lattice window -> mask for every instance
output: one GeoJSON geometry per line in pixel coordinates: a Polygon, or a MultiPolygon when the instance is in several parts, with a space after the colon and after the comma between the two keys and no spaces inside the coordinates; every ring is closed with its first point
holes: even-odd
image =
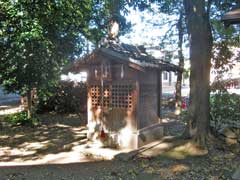
{"type": "Polygon", "coordinates": [[[132,106],[132,96],[133,86],[131,85],[113,85],[112,88],[112,107],[121,108],[131,108],[132,106]]]}
{"type": "Polygon", "coordinates": [[[105,107],[109,107],[110,105],[110,100],[111,96],[110,87],[109,85],[105,85],[104,87],[103,94],[103,106],[105,107]]]}
{"type": "Polygon", "coordinates": [[[100,106],[101,100],[101,91],[100,86],[94,85],[92,87],[91,85],[90,93],[91,91],[91,96],[92,106],[95,107],[96,107],[100,106]]]}
{"type": "Polygon", "coordinates": [[[101,90],[101,86],[97,85],[95,85],[91,86],[91,91],[92,107],[101,107],[103,101],[103,107],[108,108],[106,107],[119,108],[132,108],[132,99],[133,85],[121,85],[117,84],[119,85],[104,85],[103,91],[101,90]],[[100,95],[103,94],[103,96],[100,95]]]}

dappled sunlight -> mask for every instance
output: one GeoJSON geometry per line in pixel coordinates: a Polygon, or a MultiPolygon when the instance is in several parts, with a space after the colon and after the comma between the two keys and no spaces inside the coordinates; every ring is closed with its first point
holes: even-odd
{"type": "Polygon", "coordinates": [[[97,160],[113,160],[118,154],[125,153],[129,153],[133,150],[129,149],[116,149],[103,147],[101,142],[99,141],[95,141],[93,142],[89,142],[84,146],[81,147],[80,150],[83,154],[89,158],[97,160]]]}
{"type": "MultiPolygon", "coordinates": [[[[92,142],[88,142],[86,138],[87,129],[83,126],[75,126],[76,122],[72,127],[69,122],[67,124],[58,119],[59,120],[53,120],[51,124],[42,124],[41,126],[33,128],[27,127],[20,127],[13,130],[15,131],[10,131],[9,127],[6,127],[3,132],[0,133],[1,145],[1,151],[4,152],[0,158],[0,165],[7,163],[28,163],[40,164],[49,163],[61,163],[85,161],[112,160],[119,154],[128,154],[132,152],[126,149],[122,150],[106,148],[102,147],[102,143],[92,142]]],[[[192,146],[184,141],[174,140],[174,137],[169,136],[164,138],[156,143],[152,143],[139,149],[141,156],[154,156],[163,155],[168,157],[183,158],[189,155],[199,154],[192,146]]],[[[122,128],[122,134],[124,135],[123,139],[128,139],[130,131],[126,128],[122,128]]]]}
{"type": "Polygon", "coordinates": [[[178,165],[174,165],[170,167],[171,171],[174,173],[178,173],[188,171],[190,170],[190,167],[186,165],[182,164],[176,164],[178,165]]]}
{"type": "Polygon", "coordinates": [[[61,124],[58,123],[54,126],[56,127],[65,128],[69,128],[70,126],[69,125],[61,124]]]}
{"type": "Polygon", "coordinates": [[[127,147],[130,143],[131,145],[131,138],[130,138],[132,135],[132,131],[131,127],[125,126],[127,127],[122,128],[119,132],[119,139],[122,141],[117,143],[121,144],[123,147],[127,147]]]}
{"type": "Polygon", "coordinates": [[[4,140],[10,138],[10,136],[5,135],[1,135],[3,136],[0,136],[0,140],[4,140]]]}
{"type": "Polygon", "coordinates": [[[199,147],[199,146],[194,143],[190,142],[186,142],[186,143],[175,147],[172,149],[164,153],[165,156],[177,159],[183,159],[190,156],[200,156],[207,155],[208,153],[208,151],[199,147]]]}
{"type": "Polygon", "coordinates": [[[175,159],[184,159],[190,156],[202,156],[208,154],[208,151],[204,149],[202,149],[196,144],[190,141],[185,140],[177,139],[171,136],[167,136],[163,138],[161,138],[163,139],[149,144],[145,146],[144,147],[140,152],[139,154],[142,156],[148,157],[157,156],[163,156],[175,159]]]}
{"type": "Polygon", "coordinates": [[[11,126],[2,119],[3,125],[2,129],[0,132],[0,154],[1,152],[0,161],[0,166],[5,165],[14,165],[14,163],[21,164],[35,164],[54,163],[58,163],[58,158],[61,163],[73,162],[77,162],[79,161],[78,157],[85,161],[88,157],[81,153],[77,147],[87,143],[86,134],[86,127],[82,126],[83,122],[80,120],[78,115],[70,114],[72,115],[58,115],[50,114],[49,116],[45,114],[39,116],[41,119],[41,125],[33,127],[21,126],[11,126]]]}
{"type": "Polygon", "coordinates": [[[169,150],[175,146],[176,146],[176,141],[175,144],[173,138],[175,138],[171,136],[167,136],[158,141],[155,141],[146,145],[141,148],[139,154],[142,156],[150,157],[155,156],[161,155],[163,153],[169,150]]]}
{"type": "Polygon", "coordinates": [[[146,151],[143,151],[141,154],[141,155],[149,157],[154,156],[160,155],[169,149],[173,146],[171,143],[161,143],[157,145],[157,147],[152,148],[146,151]]]}
{"type": "Polygon", "coordinates": [[[27,150],[33,150],[42,149],[48,145],[50,141],[51,140],[46,140],[48,141],[38,142],[31,142],[33,143],[26,142],[20,145],[19,147],[21,147],[27,150]]]}
{"type": "MultiPolygon", "coordinates": [[[[1,157],[6,156],[10,157],[13,156],[22,156],[22,157],[34,154],[37,152],[34,150],[28,150],[27,152],[25,148],[16,148],[6,147],[4,148],[0,148],[0,156],[3,156],[1,157]]],[[[7,158],[8,157],[4,158],[7,159],[7,158]]]]}
{"type": "Polygon", "coordinates": [[[17,134],[13,136],[15,137],[13,138],[21,138],[25,136],[26,135],[21,134],[17,134]]]}
{"type": "Polygon", "coordinates": [[[0,166],[17,165],[47,164],[61,164],[77,162],[111,160],[118,154],[123,152],[127,153],[131,150],[115,150],[108,148],[104,148],[97,143],[89,142],[86,137],[87,132],[87,128],[83,126],[81,121],[77,115],[65,115],[61,116],[52,114],[48,116],[46,114],[39,116],[42,118],[40,126],[32,127],[17,126],[15,127],[8,126],[4,123],[4,129],[0,133],[0,149],[1,153],[0,160],[0,166]]]}
{"type": "Polygon", "coordinates": [[[158,174],[160,176],[164,179],[177,179],[176,176],[185,172],[187,172],[191,169],[188,165],[181,163],[174,163],[172,162],[168,165],[161,165],[157,167],[153,166],[146,167],[145,172],[145,173],[154,174],[158,174]]]}

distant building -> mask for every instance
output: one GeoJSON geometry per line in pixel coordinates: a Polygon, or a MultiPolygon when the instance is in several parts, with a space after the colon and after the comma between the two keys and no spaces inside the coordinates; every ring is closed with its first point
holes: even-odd
{"type": "MultiPolygon", "coordinates": [[[[163,71],[162,74],[162,87],[163,95],[166,94],[173,96],[175,92],[175,88],[177,80],[177,74],[176,72],[168,71],[163,71]]],[[[162,59],[165,61],[170,62],[178,66],[179,61],[177,58],[173,58],[175,57],[174,53],[176,52],[174,51],[164,51],[158,46],[156,47],[149,47],[147,48],[147,52],[154,56],[155,58],[162,59]]],[[[182,85],[183,89],[182,90],[182,95],[184,96],[188,96],[189,94],[189,77],[183,74],[182,81],[182,85]]],[[[186,69],[186,70],[190,68],[190,62],[189,60],[185,60],[184,64],[184,69],[186,69]]]]}
{"type": "Polygon", "coordinates": [[[0,106],[5,105],[10,105],[20,103],[20,96],[18,94],[10,93],[8,94],[4,93],[3,89],[4,88],[0,86],[0,106]]]}
{"type": "MultiPolygon", "coordinates": [[[[220,81],[227,90],[229,93],[233,93],[240,94],[240,62],[235,62],[235,65],[224,74],[222,78],[221,76],[221,81],[220,81]]],[[[213,70],[211,73],[211,83],[213,84],[217,82],[216,75],[213,70]]]]}

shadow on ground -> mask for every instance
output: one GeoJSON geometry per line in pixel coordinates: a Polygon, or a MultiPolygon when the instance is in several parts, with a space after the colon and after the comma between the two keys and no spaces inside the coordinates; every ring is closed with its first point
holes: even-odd
{"type": "Polygon", "coordinates": [[[127,180],[157,180],[172,179],[176,180],[189,179],[195,180],[204,179],[210,179],[214,180],[223,179],[231,179],[232,175],[239,164],[240,160],[240,155],[227,151],[216,148],[218,144],[212,143],[208,151],[204,150],[200,148],[190,141],[181,139],[173,136],[167,136],[158,141],[149,144],[135,151],[118,154],[113,160],[105,161],[83,162],[77,160],[79,151],[75,153],[71,154],[76,163],[71,163],[59,164],[58,158],[56,163],[51,165],[47,164],[47,162],[42,165],[6,166],[4,163],[13,162],[37,161],[47,156],[71,152],[77,147],[86,142],[86,136],[85,121],[81,121],[82,117],[76,115],[56,115],[46,114],[41,116],[41,125],[33,128],[29,127],[13,127],[7,126],[4,122],[0,134],[0,163],[3,163],[0,167],[0,180],[43,180],[41,179],[50,180],[72,180],[76,179],[81,180],[118,180],[122,179],[127,180]]]}
{"type": "MultiPolygon", "coordinates": [[[[194,145],[189,145],[190,142],[169,137],[163,140],[154,146],[147,147],[151,149],[142,149],[130,159],[122,159],[118,157],[110,161],[86,162],[79,163],[59,164],[50,165],[24,166],[0,167],[0,180],[1,178],[12,180],[33,180],[31,179],[39,180],[43,179],[48,180],[72,180],[76,179],[81,180],[118,180],[122,179],[127,180],[161,180],[172,179],[177,180],[190,179],[192,180],[207,179],[217,180],[222,179],[231,179],[232,175],[236,168],[240,159],[238,155],[213,149],[207,154],[193,154],[186,155],[186,151],[190,152],[194,145]],[[164,143],[171,144],[171,146],[161,147],[167,151],[161,154],[155,154],[155,156],[144,156],[143,153],[155,148],[160,149],[160,145],[166,144],[164,143]],[[177,151],[184,152],[185,156],[180,158],[177,156],[167,156],[166,152],[177,151]]],[[[129,155],[134,152],[126,153],[124,155],[129,155]]]]}
{"type": "Polygon", "coordinates": [[[76,114],[65,115],[43,114],[45,115],[40,115],[41,125],[34,127],[11,126],[4,122],[2,117],[2,126],[0,132],[0,162],[8,162],[12,161],[21,162],[40,159],[45,155],[54,154],[71,151],[72,147],[82,144],[86,142],[86,130],[85,126],[86,122],[82,120],[80,116],[76,114]]]}

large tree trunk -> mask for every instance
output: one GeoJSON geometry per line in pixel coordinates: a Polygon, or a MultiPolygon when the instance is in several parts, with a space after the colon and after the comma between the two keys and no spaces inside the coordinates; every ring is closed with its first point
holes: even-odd
{"type": "MultiPolygon", "coordinates": [[[[179,63],[179,67],[183,69],[184,67],[184,59],[182,46],[183,46],[183,13],[181,10],[180,14],[177,27],[178,31],[178,53],[179,63]]],[[[182,71],[179,71],[177,74],[176,90],[175,101],[176,99],[175,108],[175,114],[179,115],[181,113],[182,109],[182,96],[181,92],[182,76],[182,71]]]]}
{"type": "Polygon", "coordinates": [[[209,101],[210,87],[209,88],[211,58],[212,44],[212,38],[211,29],[209,21],[209,7],[206,11],[205,4],[205,0],[184,0],[184,5],[186,13],[187,27],[190,40],[190,61],[191,65],[190,74],[190,99],[189,118],[188,125],[186,131],[189,136],[197,141],[200,145],[205,145],[206,139],[208,137],[210,124],[209,120],[210,114],[210,105],[209,101]]]}

